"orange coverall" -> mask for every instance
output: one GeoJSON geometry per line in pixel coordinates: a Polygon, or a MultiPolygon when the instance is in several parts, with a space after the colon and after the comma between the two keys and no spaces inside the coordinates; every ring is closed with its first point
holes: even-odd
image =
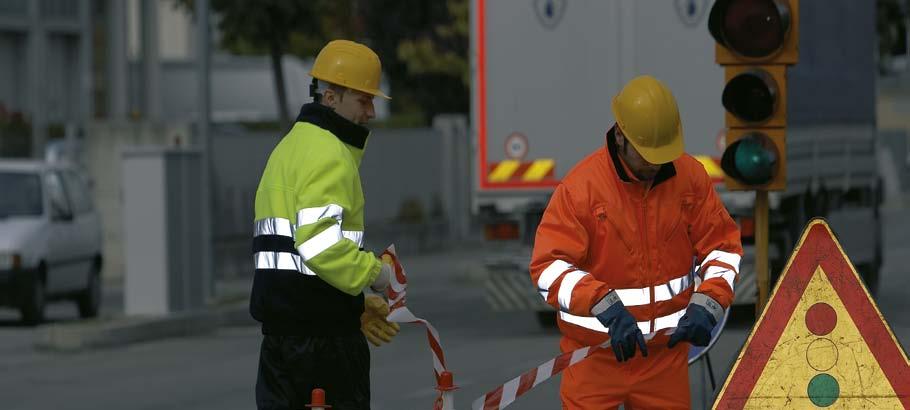
{"type": "MultiPolygon", "coordinates": [[[[531,278],[548,304],[559,310],[558,324],[563,336],[559,345],[564,352],[605,342],[608,330],[591,313],[591,308],[612,290],[616,292],[645,335],[663,329],[676,327],[694,293],[702,293],[717,301],[724,309],[731,304],[742,251],[738,227],[726,211],[701,163],[687,154],[661,167],[653,181],[646,184],[635,179],[616,152],[612,128],[607,135],[607,144],[584,159],[566,176],[555,190],[538,228],[530,269],[531,278]],[[694,263],[699,266],[694,279],[689,275],[694,263]]],[[[567,409],[601,409],[615,407],[624,402],[634,408],[690,408],[687,362],[688,343],[672,349],[666,347],[668,336],[660,335],[648,341],[649,357],[636,356],[629,362],[619,364],[610,349],[604,349],[564,372],[561,387],[562,406],[567,409]]]]}

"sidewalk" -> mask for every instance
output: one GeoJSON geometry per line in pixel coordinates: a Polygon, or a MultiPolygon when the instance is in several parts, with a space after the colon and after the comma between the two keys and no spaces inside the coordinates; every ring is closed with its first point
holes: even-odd
{"type": "Polygon", "coordinates": [[[223,326],[254,326],[258,323],[251,318],[248,312],[249,293],[252,279],[248,277],[216,281],[214,296],[203,309],[158,316],[128,316],[124,315],[123,282],[119,278],[105,281],[101,314],[97,319],[81,321],[48,324],[40,327],[36,333],[35,346],[43,350],[72,352],[86,349],[111,347],[172,337],[179,337],[209,333],[223,326]]]}
{"type": "MultiPolygon", "coordinates": [[[[125,316],[123,278],[110,278],[104,281],[101,312],[98,318],[93,320],[77,320],[45,324],[36,330],[34,344],[40,350],[71,352],[87,349],[112,347],[173,337],[180,337],[210,333],[223,326],[259,326],[248,312],[249,296],[252,284],[252,276],[240,276],[216,281],[214,295],[205,308],[197,310],[158,316],[125,316]]],[[[483,247],[483,243],[476,240],[467,240],[462,242],[440,244],[433,250],[405,241],[396,246],[408,253],[409,265],[414,271],[414,278],[427,278],[428,292],[447,290],[452,284],[464,284],[478,280],[478,272],[473,268],[474,254],[483,247]],[[442,254],[454,256],[457,274],[454,282],[437,283],[432,274],[439,269],[436,259],[442,254]]]]}

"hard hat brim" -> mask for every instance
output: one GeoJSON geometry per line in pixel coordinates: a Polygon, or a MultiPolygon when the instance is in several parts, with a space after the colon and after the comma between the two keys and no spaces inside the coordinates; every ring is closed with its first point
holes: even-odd
{"type": "Polygon", "coordinates": [[[353,87],[341,84],[341,86],[345,87],[365,93],[370,95],[377,96],[383,98],[387,100],[391,100],[391,97],[387,95],[378,89],[370,89],[353,87]]]}
{"type": "MultiPolygon", "coordinates": [[[[636,143],[633,138],[625,138],[647,162],[658,165],[668,163],[673,161],[680,157],[684,151],[684,143],[682,135],[682,131],[678,129],[672,143],[666,146],[660,147],[646,147],[636,143]]],[[[623,134],[628,135],[624,129],[623,134]]]]}
{"type": "Polygon", "coordinates": [[[381,97],[387,100],[391,100],[392,98],[384,93],[380,90],[375,90],[375,92],[370,94],[381,97]]]}
{"type": "Polygon", "coordinates": [[[378,89],[373,89],[354,87],[344,84],[340,84],[336,83],[317,74],[311,71],[310,76],[315,79],[329,83],[335,84],[339,86],[355,90],[371,95],[381,97],[387,100],[393,99],[378,89]]]}

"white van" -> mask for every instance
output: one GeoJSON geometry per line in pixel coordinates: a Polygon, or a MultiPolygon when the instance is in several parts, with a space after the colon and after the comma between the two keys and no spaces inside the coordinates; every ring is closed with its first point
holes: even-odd
{"type": "Polygon", "coordinates": [[[37,324],[44,320],[44,309],[47,302],[55,300],[71,300],[76,302],[81,318],[97,317],[101,299],[101,280],[100,275],[102,263],[100,218],[93,205],[88,185],[83,175],[66,165],[24,160],[0,160],[0,305],[18,308],[25,323],[37,324]]]}

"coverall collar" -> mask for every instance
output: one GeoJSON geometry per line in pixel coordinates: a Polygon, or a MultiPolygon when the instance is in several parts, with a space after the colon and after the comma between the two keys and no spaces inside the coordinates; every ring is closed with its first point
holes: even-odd
{"type": "MultiPolygon", "coordinates": [[[[630,175],[626,171],[622,161],[618,154],[618,148],[615,141],[615,126],[610,128],[606,135],[607,145],[607,149],[609,153],[616,172],[620,179],[624,182],[628,183],[639,182],[636,178],[630,175]]],[[[672,162],[668,162],[660,167],[650,187],[652,189],[661,183],[676,175],[675,167],[672,162]]]]}
{"type": "Polygon", "coordinates": [[[305,122],[313,124],[330,132],[343,142],[360,150],[364,150],[370,131],[364,127],[348,120],[338,114],[330,108],[318,103],[310,103],[303,105],[295,122],[305,122]]]}

